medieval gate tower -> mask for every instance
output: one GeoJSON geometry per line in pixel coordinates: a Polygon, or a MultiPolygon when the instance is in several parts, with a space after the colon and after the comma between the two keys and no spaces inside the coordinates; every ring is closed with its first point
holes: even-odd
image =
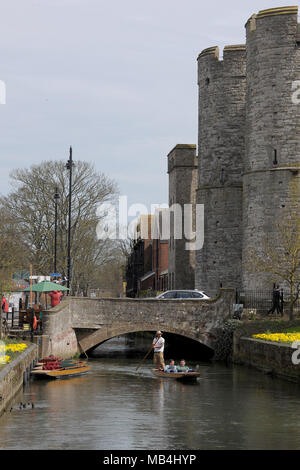
{"type": "MultiPolygon", "coordinates": [[[[221,286],[248,289],[268,289],[273,286],[268,273],[255,273],[249,269],[247,261],[252,253],[261,251],[266,236],[275,249],[279,246],[277,223],[286,211],[300,211],[300,103],[300,26],[298,22],[298,7],[291,6],[264,10],[254,15],[246,22],[246,45],[225,46],[221,61],[218,47],[212,47],[201,52],[198,58],[199,112],[198,153],[198,188],[196,192],[197,203],[205,205],[204,247],[196,253],[195,268],[195,287],[206,291],[211,295],[216,294],[221,286]]],[[[173,198],[170,191],[170,202],[180,202],[173,198]]]]}

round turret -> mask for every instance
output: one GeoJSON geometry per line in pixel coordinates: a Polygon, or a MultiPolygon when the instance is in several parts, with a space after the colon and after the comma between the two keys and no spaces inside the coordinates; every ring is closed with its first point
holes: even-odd
{"type": "Polygon", "coordinates": [[[220,286],[240,286],[241,270],[242,236],[242,181],[244,146],[245,105],[246,79],[246,45],[225,46],[223,54],[223,60],[219,60],[219,47],[212,47],[201,52],[198,59],[199,110],[198,161],[199,174],[198,179],[197,204],[204,204],[205,218],[204,247],[196,254],[196,288],[207,290],[210,295],[216,294],[220,286]]]}
{"type": "Polygon", "coordinates": [[[245,152],[243,186],[243,289],[270,289],[273,281],[268,273],[251,272],[247,265],[252,252],[262,253],[264,243],[273,244],[275,252],[279,240],[277,224],[285,214],[292,210],[299,211],[300,197],[300,176],[297,170],[300,165],[300,134],[299,105],[297,101],[297,80],[300,80],[300,32],[297,20],[298,7],[282,7],[261,11],[249,19],[246,25],[247,45],[247,72],[245,152]]]}

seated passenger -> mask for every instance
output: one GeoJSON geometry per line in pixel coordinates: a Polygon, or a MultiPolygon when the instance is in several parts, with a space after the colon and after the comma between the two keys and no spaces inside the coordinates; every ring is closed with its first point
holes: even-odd
{"type": "Polygon", "coordinates": [[[174,360],[170,360],[169,365],[165,368],[165,372],[171,373],[172,372],[177,372],[177,369],[175,365],[175,361],[174,360]]]}
{"type": "Polygon", "coordinates": [[[190,370],[188,366],[186,366],[185,360],[182,359],[179,366],[177,366],[177,371],[180,372],[188,372],[190,370]]]}

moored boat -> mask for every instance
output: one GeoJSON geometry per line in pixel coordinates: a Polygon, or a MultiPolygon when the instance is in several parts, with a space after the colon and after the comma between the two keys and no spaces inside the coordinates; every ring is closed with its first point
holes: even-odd
{"type": "Polygon", "coordinates": [[[196,381],[199,376],[200,378],[200,373],[195,371],[189,372],[170,372],[170,373],[160,370],[153,369],[152,372],[155,376],[162,378],[175,379],[175,380],[186,381],[196,381]]]}
{"type": "Polygon", "coordinates": [[[56,379],[82,375],[87,373],[90,368],[86,361],[81,361],[67,360],[65,361],[58,358],[45,358],[37,364],[31,372],[32,376],[39,378],[51,378],[56,379]]]}

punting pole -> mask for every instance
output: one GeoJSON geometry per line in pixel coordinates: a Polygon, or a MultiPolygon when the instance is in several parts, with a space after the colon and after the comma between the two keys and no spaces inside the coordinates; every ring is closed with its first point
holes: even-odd
{"type": "Polygon", "coordinates": [[[32,264],[30,264],[30,305],[32,309],[32,264]]]}

